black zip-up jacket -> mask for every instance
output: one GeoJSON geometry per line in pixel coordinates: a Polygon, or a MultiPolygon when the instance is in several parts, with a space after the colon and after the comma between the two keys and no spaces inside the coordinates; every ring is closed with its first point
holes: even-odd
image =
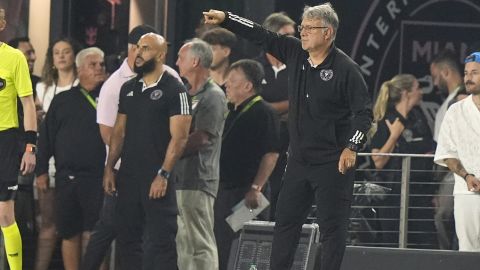
{"type": "Polygon", "coordinates": [[[289,123],[290,142],[289,157],[305,164],[322,164],[339,160],[342,150],[346,147],[356,151],[361,149],[366,140],[366,135],[371,126],[372,118],[371,99],[359,67],[350,57],[333,45],[325,61],[316,67],[312,67],[308,60],[310,54],[302,49],[301,41],[297,38],[278,34],[267,30],[249,20],[227,12],[225,21],[220,25],[263,47],[265,51],[271,54],[288,66],[289,123]]]}
{"type": "MultiPolygon", "coordinates": [[[[103,175],[103,171],[106,153],[105,147],[101,138],[98,124],[96,122],[96,111],[92,105],[82,93],[79,86],[77,86],[68,91],[62,92],[55,96],[40,130],[38,149],[38,160],[36,170],[36,175],[40,175],[48,172],[48,164],[51,156],[55,156],[56,177],[84,177],[101,178],[103,175]]],[[[98,96],[99,88],[89,93],[93,100],[98,96]]]]}

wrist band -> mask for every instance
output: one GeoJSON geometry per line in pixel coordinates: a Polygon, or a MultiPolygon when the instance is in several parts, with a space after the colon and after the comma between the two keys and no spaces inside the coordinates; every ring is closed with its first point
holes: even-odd
{"type": "Polygon", "coordinates": [[[465,182],[466,181],[468,176],[472,176],[475,177],[475,175],[470,173],[466,173],[468,174],[465,174],[463,178],[464,178],[465,182]]]}
{"type": "Polygon", "coordinates": [[[252,184],[251,187],[253,189],[260,192],[262,188],[261,186],[260,188],[260,186],[256,184],[252,184]]]}
{"type": "Polygon", "coordinates": [[[29,131],[25,131],[25,141],[27,144],[31,144],[36,145],[37,143],[37,133],[36,131],[28,130],[29,131]]]}
{"type": "Polygon", "coordinates": [[[170,174],[169,172],[163,169],[160,169],[157,174],[161,176],[167,180],[169,180],[170,174]]]}

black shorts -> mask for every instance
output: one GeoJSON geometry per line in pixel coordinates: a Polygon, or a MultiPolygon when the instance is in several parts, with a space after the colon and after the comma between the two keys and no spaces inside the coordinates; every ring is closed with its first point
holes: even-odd
{"type": "Polygon", "coordinates": [[[102,205],[103,197],[102,178],[96,178],[92,179],[84,178],[71,179],[62,177],[56,179],[55,198],[56,204],[56,220],[58,235],[64,239],[68,239],[85,231],[91,231],[98,219],[102,205]]]}
{"type": "Polygon", "coordinates": [[[0,201],[3,202],[7,201],[14,200],[16,196],[16,194],[18,187],[17,181],[11,181],[7,182],[0,182],[0,201]]]}
{"type": "Polygon", "coordinates": [[[7,182],[16,182],[18,176],[20,164],[19,154],[19,134],[17,129],[7,129],[9,130],[0,131],[0,183],[7,182]]]}

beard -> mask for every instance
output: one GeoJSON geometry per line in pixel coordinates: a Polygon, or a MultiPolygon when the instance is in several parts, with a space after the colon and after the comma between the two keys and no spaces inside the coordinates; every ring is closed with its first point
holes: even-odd
{"type": "Polygon", "coordinates": [[[448,85],[445,79],[441,78],[440,78],[438,86],[439,90],[443,93],[447,93],[448,95],[448,85]]]}
{"type": "Polygon", "coordinates": [[[140,66],[134,65],[134,72],[141,76],[142,76],[145,74],[147,74],[155,70],[156,66],[156,62],[155,62],[154,58],[151,59],[146,61],[140,66]]]}
{"type": "Polygon", "coordinates": [[[468,81],[465,83],[465,87],[468,94],[471,94],[476,95],[480,94],[480,86],[470,81],[468,81]]]}

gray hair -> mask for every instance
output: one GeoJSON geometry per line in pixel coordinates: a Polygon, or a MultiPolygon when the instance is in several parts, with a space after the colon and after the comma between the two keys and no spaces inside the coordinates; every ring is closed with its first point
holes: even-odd
{"type": "Polygon", "coordinates": [[[286,13],[282,12],[277,12],[279,13],[273,13],[268,16],[263,23],[263,27],[268,30],[273,32],[277,32],[282,28],[287,25],[292,25],[294,27],[295,23],[290,17],[288,17],[286,13]]]}
{"type": "Polygon", "coordinates": [[[187,44],[189,44],[189,49],[188,51],[190,55],[194,57],[198,57],[200,62],[201,66],[208,69],[211,65],[213,60],[213,52],[211,46],[206,42],[198,38],[194,38],[194,39],[187,41],[186,45],[187,44]]]}
{"type": "Polygon", "coordinates": [[[96,55],[94,54],[101,56],[101,58],[104,58],[104,52],[100,49],[97,47],[89,47],[78,52],[77,56],[76,54],[75,63],[77,68],[82,66],[84,62],[86,57],[92,55],[96,55]]]}
{"type": "Polygon", "coordinates": [[[311,7],[307,6],[305,7],[303,12],[302,19],[309,19],[322,20],[327,26],[331,26],[333,29],[333,40],[335,40],[336,35],[339,24],[338,16],[331,4],[328,2],[323,4],[311,7]]]}

